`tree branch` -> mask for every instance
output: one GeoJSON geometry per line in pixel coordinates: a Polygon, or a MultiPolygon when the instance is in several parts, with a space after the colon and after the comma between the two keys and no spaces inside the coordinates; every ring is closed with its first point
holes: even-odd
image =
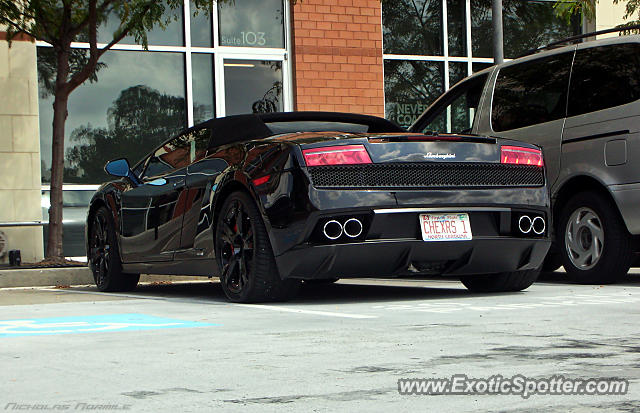
{"type": "MultiPolygon", "coordinates": [[[[90,9],[89,14],[94,14],[93,21],[89,23],[90,27],[89,39],[90,47],[90,56],[89,61],[82,70],[74,75],[68,83],[69,92],[71,92],[86,80],[92,74],[95,69],[99,59],[102,55],[129,34],[135,23],[132,19],[127,26],[122,30],[120,34],[104,47],[100,49],[97,48],[97,29],[96,0],[90,0],[90,9]]],[[[151,9],[151,3],[147,3],[139,15],[143,16],[151,9]]]]}
{"type": "MultiPolygon", "coordinates": [[[[77,25],[71,28],[71,32],[74,37],[81,32],[90,22],[90,13],[77,25]]],[[[116,0],[105,0],[101,5],[97,7],[97,14],[101,16],[105,14],[107,7],[112,4],[116,0]]]]}

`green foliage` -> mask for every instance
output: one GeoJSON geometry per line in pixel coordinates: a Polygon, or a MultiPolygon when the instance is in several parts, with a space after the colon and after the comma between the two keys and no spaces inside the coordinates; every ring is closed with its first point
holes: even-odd
{"type": "MultiPolygon", "coordinates": [[[[590,21],[594,21],[597,0],[556,0],[554,8],[557,15],[569,23],[574,16],[578,16],[583,17],[590,21]]],[[[625,14],[623,17],[626,22],[615,27],[622,28],[640,25],[640,0],[614,0],[614,4],[625,3],[625,14]]],[[[639,29],[630,29],[619,32],[621,35],[635,33],[640,33],[639,29]]]]}
{"type": "MultiPolygon", "coordinates": [[[[109,18],[117,18],[120,23],[111,38],[116,42],[128,34],[132,35],[139,44],[147,47],[147,32],[157,26],[163,27],[180,16],[183,0],[165,0],[161,1],[149,0],[42,0],[0,0],[0,22],[8,26],[9,39],[19,33],[24,33],[55,46],[78,40],[83,36],[87,39],[93,27],[97,28],[109,18]],[[91,12],[94,6],[96,11],[93,22],[91,12]]],[[[193,0],[196,14],[199,8],[210,10],[213,5],[213,0],[193,0]]]]}

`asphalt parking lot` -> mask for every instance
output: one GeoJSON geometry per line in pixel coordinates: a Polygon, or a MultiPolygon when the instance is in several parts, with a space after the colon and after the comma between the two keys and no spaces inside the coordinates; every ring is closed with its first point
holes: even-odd
{"type": "Polygon", "coordinates": [[[332,285],[306,286],[298,298],[291,302],[262,305],[228,304],[217,282],[158,283],[142,285],[132,294],[100,294],[93,287],[0,289],[0,409],[28,411],[126,410],[131,411],[317,411],[529,411],[578,412],[595,410],[628,412],[640,410],[640,305],[640,271],[624,283],[608,286],[587,286],[564,283],[562,273],[547,274],[525,292],[482,295],[472,294],[454,280],[344,280],[332,285]],[[560,375],[576,379],[614,377],[630,380],[627,395],[533,395],[525,399],[519,395],[399,395],[399,378],[446,378],[462,374],[475,378],[522,375],[535,379],[560,375]]]}

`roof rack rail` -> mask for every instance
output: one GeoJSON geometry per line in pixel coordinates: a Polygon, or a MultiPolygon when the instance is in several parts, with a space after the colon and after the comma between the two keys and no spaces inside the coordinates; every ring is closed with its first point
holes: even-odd
{"type": "Polygon", "coordinates": [[[530,49],[517,57],[521,57],[533,54],[544,50],[551,49],[563,45],[572,43],[582,39],[594,36],[605,34],[625,31],[630,30],[640,30],[640,25],[629,25],[631,26],[619,27],[596,31],[573,36],[557,41],[547,44],[549,45],[538,47],[540,48],[530,49]]]}

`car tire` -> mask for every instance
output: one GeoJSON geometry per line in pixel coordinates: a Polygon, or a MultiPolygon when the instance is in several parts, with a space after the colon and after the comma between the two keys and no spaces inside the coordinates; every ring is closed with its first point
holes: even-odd
{"type": "Polygon", "coordinates": [[[473,292],[479,292],[483,293],[492,292],[512,292],[524,290],[533,284],[539,276],[540,269],[534,270],[527,270],[484,275],[474,275],[461,277],[461,281],[467,289],[473,292]]]}
{"type": "Polygon", "coordinates": [[[122,267],[113,218],[107,207],[101,207],[94,213],[91,226],[89,230],[89,266],[92,272],[94,280],[99,291],[106,292],[127,291],[131,291],[135,289],[139,281],[140,275],[125,273],[122,271],[122,267]]]}
{"type": "Polygon", "coordinates": [[[593,192],[581,192],[572,197],[563,208],[558,221],[557,235],[564,268],[571,281],[586,284],[605,284],[615,282],[627,274],[633,259],[633,255],[631,247],[631,237],[615,206],[600,194],[593,192]]]}
{"type": "Polygon", "coordinates": [[[249,195],[240,191],[232,192],[224,201],[216,219],[215,238],[216,254],[222,289],[229,300],[233,302],[248,303],[271,301],[281,301],[289,299],[296,295],[300,287],[301,281],[294,279],[281,279],[276,264],[266,229],[260,213],[256,205],[249,195]]]}

